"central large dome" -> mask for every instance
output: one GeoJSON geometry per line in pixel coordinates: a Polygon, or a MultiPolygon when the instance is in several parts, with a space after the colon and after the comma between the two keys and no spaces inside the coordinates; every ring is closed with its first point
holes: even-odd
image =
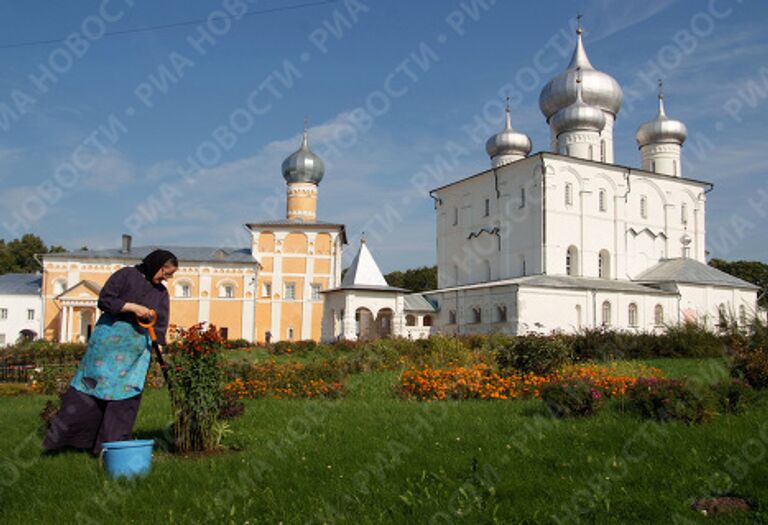
{"type": "Polygon", "coordinates": [[[594,68],[588,58],[582,42],[582,31],[580,27],[577,31],[577,43],[571,60],[566,70],[549,81],[542,90],[539,99],[539,106],[547,121],[556,113],[574,103],[577,97],[577,70],[581,68],[582,97],[585,104],[597,107],[616,116],[620,109],[623,97],[622,89],[618,83],[613,77],[594,68]]]}

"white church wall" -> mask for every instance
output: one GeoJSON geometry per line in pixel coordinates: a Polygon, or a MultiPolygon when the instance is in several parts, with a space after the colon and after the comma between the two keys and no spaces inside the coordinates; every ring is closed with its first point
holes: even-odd
{"type": "Polygon", "coordinates": [[[583,329],[605,327],[610,329],[654,332],[661,327],[655,323],[655,307],[661,305],[665,318],[676,312],[677,297],[672,295],[598,291],[524,287],[520,287],[518,308],[519,314],[519,333],[532,332],[546,334],[556,331],[567,333],[574,333],[583,329]],[[607,302],[610,306],[607,325],[603,323],[603,305],[607,302]],[[630,322],[630,305],[635,305],[635,323],[630,322]]]}
{"type": "Polygon", "coordinates": [[[703,247],[705,200],[703,183],[665,176],[656,176],[618,166],[607,166],[547,155],[546,244],[546,274],[566,274],[565,260],[568,248],[573,245],[578,251],[578,276],[599,277],[600,252],[604,250],[609,254],[610,278],[629,279],[657,263],[660,257],[679,257],[683,255],[680,240],[685,232],[692,237],[690,256],[705,263],[703,247]],[[566,199],[566,193],[570,193],[570,205],[566,199]]]}
{"type": "Polygon", "coordinates": [[[438,288],[488,281],[489,268],[492,281],[541,272],[541,196],[536,159],[530,158],[503,166],[436,191],[437,203],[437,248],[438,288]]]}
{"type": "Polygon", "coordinates": [[[711,329],[715,328],[719,321],[719,312],[722,304],[728,317],[738,319],[742,305],[749,320],[757,314],[757,293],[750,290],[700,285],[680,285],[679,287],[681,298],[680,305],[681,321],[690,320],[702,323],[711,329]]]}
{"type": "Polygon", "coordinates": [[[436,301],[440,311],[436,314],[434,331],[447,335],[480,334],[496,332],[500,332],[512,335],[517,334],[517,287],[513,285],[501,285],[499,286],[482,286],[443,291],[428,295],[430,299],[436,301]],[[480,322],[476,322],[475,313],[476,308],[480,308],[480,322]],[[506,308],[506,322],[501,315],[500,308],[506,308]]]}

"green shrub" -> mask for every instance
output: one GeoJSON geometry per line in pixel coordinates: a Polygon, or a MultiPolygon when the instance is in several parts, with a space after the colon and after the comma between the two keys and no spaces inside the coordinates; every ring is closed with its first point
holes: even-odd
{"type": "Polygon", "coordinates": [[[688,424],[694,424],[703,422],[709,419],[714,412],[714,404],[712,394],[707,388],[697,388],[684,380],[649,378],[640,378],[636,384],[627,390],[626,397],[626,402],[628,409],[644,417],[661,421],[681,421],[688,424]]]}
{"type": "Polygon", "coordinates": [[[760,349],[746,349],[736,354],[731,363],[731,373],[732,377],[741,378],[748,382],[750,386],[756,389],[763,389],[768,388],[768,351],[760,349]]]}
{"type": "Polygon", "coordinates": [[[576,360],[632,359],[644,359],[662,357],[718,357],[723,355],[725,347],[723,338],[700,325],[691,322],[678,326],[668,326],[659,334],[614,330],[606,330],[602,328],[587,328],[575,335],[566,337],[576,360]]]}
{"type": "Polygon", "coordinates": [[[168,376],[173,417],[172,429],[177,451],[181,452],[211,450],[218,447],[221,433],[217,432],[224,391],[224,373],[220,363],[220,352],[223,342],[217,329],[211,324],[205,331],[200,323],[186,330],[178,329],[178,338],[168,347],[168,376]]]}
{"type": "Polygon", "coordinates": [[[76,365],[65,365],[47,364],[36,368],[30,372],[29,382],[34,390],[46,395],[59,395],[64,393],[68,388],[71,380],[75,373],[76,369],[76,365]]]}
{"type": "Polygon", "coordinates": [[[556,335],[551,336],[525,335],[510,339],[508,343],[497,351],[496,360],[499,367],[503,369],[515,369],[524,373],[530,372],[540,375],[544,375],[560,368],[571,360],[571,352],[564,337],[556,335]]]}
{"type": "Polygon", "coordinates": [[[582,417],[594,415],[604,406],[604,397],[603,392],[595,388],[590,382],[583,380],[563,380],[546,384],[541,391],[541,397],[552,415],[559,418],[568,417],[582,417]]]}
{"type": "Polygon", "coordinates": [[[713,384],[710,388],[721,412],[726,413],[741,414],[755,400],[756,394],[753,388],[746,382],[738,379],[732,379],[713,384]]]}

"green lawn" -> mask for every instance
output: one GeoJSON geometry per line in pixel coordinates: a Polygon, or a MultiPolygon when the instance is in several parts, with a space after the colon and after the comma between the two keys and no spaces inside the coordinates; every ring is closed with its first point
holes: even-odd
{"type": "MultiPolygon", "coordinates": [[[[698,523],[711,522],[688,509],[693,499],[718,493],[736,494],[756,504],[760,510],[747,516],[716,519],[715,523],[768,523],[768,400],[764,397],[743,416],[720,416],[702,426],[648,423],[621,412],[618,404],[592,420],[552,421],[539,401],[478,401],[418,403],[398,400],[391,393],[398,373],[380,372],[349,376],[349,395],[341,401],[256,400],[248,402],[245,416],[231,422],[232,433],[224,442],[240,451],[207,458],[180,458],[158,451],[151,475],[131,483],[106,480],[97,461],[83,453],[41,458],[37,452],[40,440],[35,431],[45,398],[37,396],[0,398],[0,523],[299,523],[599,523],[698,523]]],[[[136,428],[137,437],[159,437],[168,422],[169,409],[165,390],[147,391],[136,428]]],[[[669,376],[700,376],[707,382],[725,370],[719,360],[663,359],[644,362],[664,369],[669,376]]]]}

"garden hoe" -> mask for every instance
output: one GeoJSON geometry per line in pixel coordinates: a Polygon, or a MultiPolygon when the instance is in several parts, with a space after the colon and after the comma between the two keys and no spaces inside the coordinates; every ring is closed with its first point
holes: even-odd
{"type": "Polygon", "coordinates": [[[150,321],[144,322],[139,319],[137,319],[139,326],[146,328],[152,342],[152,347],[155,352],[157,359],[157,361],[160,367],[166,384],[170,393],[171,387],[171,383],[168,377],[167,364],[164,359],[162,352],[159,347],[154,327],[157,321],[157,314],[155,310],[150,310],[150,321]]]}

